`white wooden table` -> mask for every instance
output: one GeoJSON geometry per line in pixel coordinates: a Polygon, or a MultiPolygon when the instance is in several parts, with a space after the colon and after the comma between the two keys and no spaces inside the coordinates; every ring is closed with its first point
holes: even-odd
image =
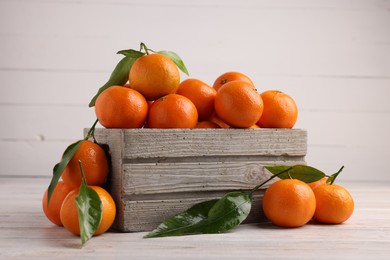
{"type": "Polygon", "coordinates": [[[252,224],[242,225],[228,233],[215,235],[203,235],[147,239],[141,238],[147,233],[122,233],[108,232],[89,241],[84,247],[80,248],[79,238],[72,235],[66,230],[50,223],[44,215],[41,209],[41,197],[49,182],[47,178],[13,178],[0,176],[0,259],[31,258],[50,258],[77,259],[81,258],[106,259],[224,259],[279,259],[283,258],[300,259],[390,259],[390,183],[340,183],[349,189],[355,200],[355,211],[352,217],[345,223],[341,225],[320,225],[312,223],[300,228],[290,229],[278,228],[270,224],[252,224]]]}

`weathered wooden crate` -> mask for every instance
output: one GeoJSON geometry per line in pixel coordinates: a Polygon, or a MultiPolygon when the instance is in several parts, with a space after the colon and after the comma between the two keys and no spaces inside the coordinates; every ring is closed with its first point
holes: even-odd
{"type": "MultiPolygon", "coordinates": [[[[307,131],[297,129],[109,129],[97,128],[95,132],[95,137],[99,143],[108,145],[112,162],[108,188],[117,205],[117,215],[113,228],[123,232],[149,231],[153,229],[165,219],[188,208],[195,203],[223,196],[226,192],[238,190],[249,190],[270,177],[269,173],[265,172],[263,166],[268,165],[285,165],[304,164],[307,147],[307,131]]],[[[255,194],[252,210],[246,222],[257,222],[264,219],[260,205],[263,189],[255,194]]]]}

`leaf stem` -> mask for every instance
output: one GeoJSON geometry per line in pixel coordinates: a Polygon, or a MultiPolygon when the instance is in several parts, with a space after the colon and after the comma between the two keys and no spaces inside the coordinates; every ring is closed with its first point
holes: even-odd
{"type": "Polygon", "coordinates": [[[97,124],[99,120],[97,118],[94,123],[88,132],[84,139],[85,140],[87,140],[92,137],[95,143],[96,143],[96,140],[94,134],[95,129],[96,125],[97,124]]]}
{"type": "Polygon", "coordinates": [[[141,52],[143,48],[145,52],[148,56],[149,55],[149,51],[147,50],[149,50],[146,45],[142,42],[141,41],[140,46],[141,52]]]}
{"type": "Polygon", "coordinates": [[[331,180],[329,184],[332,185],[336,179],[339,174],[340,174],[344,167],[343,165],[336,173],[331,175],[332,176],[331,180]]]}
{"type": "Polygon", "coordinates": [[[81,160],[78,160],[79,165],[82,177],[82,184],[86,186],[87,186],[87,184],[84,172],[82,165],[82,164],[81,160]]]}
{"type": "Polygon", "coordinates": [[[262,186],[273,179],[274,178],[282,174],[291,170],[293,168],[291,167],[290,167],[286,169],[276,174],[275,174],[265,181],[261,183],[254,188],[250,191],[250,194],[252,194],[256,191],[262,186]]]}

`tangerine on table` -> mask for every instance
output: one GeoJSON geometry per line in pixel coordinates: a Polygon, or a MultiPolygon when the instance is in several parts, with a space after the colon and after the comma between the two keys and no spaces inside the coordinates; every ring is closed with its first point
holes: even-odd
{"type": "Polygon", "coordinates": [[[149,110],[148,122],[147,124],[149,128],[194,128],[198,121],[198,115],[197,110],[195,106],[192,101],[185,97],[177,94],[169,94],[159,99],[154,101],[149,110]]]}
{"type": "Polygon", "coordinates": [[[327,177],[324,177],[316,181],[309,183],[307,183],[312,189],[313,190],[319,186],[326,183],[327,177]]]}
{"type": "Polygon", "coordinates": [[[226,72],[221,75],[214,81],[213,86],[216,90],[219,90],[220,87],[229,82],[234,81],[244,81],[254,86],[253,82],[252,81],[249,77],[242,73],[238,72],[226,72]]]}
{"type": "Polygon", "coordinates": [[[42,207],[45,214],[48,219],[53,223],[59,226],[63,226],[60,217],[60,212],[61,206],[65,198],[72,189],[71,187],[62,181],[59,181],[56,186],[51,196],[50,202],[48,205],[48,189],[45,190],[44,195],[42,199],[42,207]]]}
{"type": "Polygon", "coordinates": [[[146,120],[148,111],[148,105],[144,97],[138,92],[130,88],[121,86],[111,86],[102,92],[97,98],[95,105],[95,112],[100,124],[107,128],[139,128],[143,126],[146,120]]]}
{"type": "Polygon", "coordinates": [[[91,141],[87,140],[83,140],[81,144],[65,168],[62,174],[62,178],[64,182],[68,185],[73,188],[78,188],[80,185],[82,180],[82,176],[79,164],[79,159],[81,161],[87,183],[88,185],[92,185],[99,186],[103,185],[105,181],[109,171],[109,166],[107,157],[104,150],[97,144],[91,141]]]}
{"type": "Polygon", "coordinates": [[[233,81],[223,85],[218,91],[215,100],[215,109],[217,116],[229,125],[235,127],[248,128],[255,124],[259,119],[263,110],[263,102],[260,95],[253,86],[247,82],[241,81],[233,81]]]}
{"type": "MultiPolygon", "coordinates": [[[[80,235],[80,229],[78,215],[78,210],[77,205],[75,199],[78,195],[80,189],[74,189],[68,194],[63,203],[61,209],[60,213],[60,217],[64,227],[72,233],[76,235],[80,235]]],[[[102,203],[102,218],[100,224],[94,234],[94,235],[98,235],[103,233],[107,231],[111,226],[115,220],[116,212],[116,206],[114,201],[110,194],[104,189],[100,187],[96,186],[89,186],[95,191],[96,191],[102,203]]]]}
{"type": "Polygon", "coordinates": [[[175,93],[180,83],[180,73],[175,63],[169,58],[161,54],[156,53],[143,56],[137,59],[132,66],[129,73],[129,79],[130,87],[139,92],[148,100],[155,100],[168,94],[175,93]]]}
{"type": "Polygon", "coordinates": [[[177,94],[184,96],[191,100],[194,104],[197,109],[198,113],[198,117],[200,121],[206,120],[211,116],[214,111],[214,102],[217,91],[213,88],[202,81],[197,79],[189,78],[180,83],[179,87],[176,93],[177,94]]]}
{"type": "Polygon", "coordinates": [[[339,224],[345,222],[353,214],[354,208],[354,201],[352,197],[348,191],[343,187],[339,185],[335,184],[323,184],[314,189],[314,193],[316,200],[317,206],[313,218],[317,221],[322,223],[333,224],[339,224]]]}
{"type": "Polygon", "coordinates": [[[308,222],[312,218],[316,208],[316,199],[312,190],[306,183],[296,179],[282,179],[284,180],[279,180],[270,185],[266,190],[263,197],[262,207],[266,217],[275,225],[283,227],[297,227],[302,226],[308,222]]]}
{"type": "Polygon", "coordinates": [[[288,95],[280,91],[274,90],[269,90],[260,94],[264,103],[264,109],[262,115],[257,123],[261,128],[293,128],[296,122],[298,114],[298,109],[296,104],[294,100],[288,95]]]}

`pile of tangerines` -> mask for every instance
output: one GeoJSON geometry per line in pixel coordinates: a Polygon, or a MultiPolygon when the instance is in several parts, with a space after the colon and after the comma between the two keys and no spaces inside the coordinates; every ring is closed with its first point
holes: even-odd
{"type": "Polygon", "coordinates": [[[57,183],[50,199],[50,203],[48,203],[48,188],[45,192],[42,201],[42,208],[47,218],[53,223],[59,226],[63,226],[72,233],[76,235],[80,235],[79,217],[77,205],[75,200],[79,193],[80,187],[82,183],[82,174],[78,163],[82,161],[83,172],[87,185],[91,187],[98,195],[102,204],[102,216],[100,224],[94,234],[95,236],[103,233],[111,227],[115,219],[116,213],[116,206],[114,201],[110,194],[103,187],[109,172],[109,162],[106,153],[100,145],[89,140],[83,140],[81,144],[71,159],[62,173],[62,180],[57,183]]]}
{"type": "Polygon", "coordinates": [[[95,108],[96,115],[101,125],[107,128],[220,128],[292,128],[297,120],[298,109],[293,99],[285,93],[274,90],[269,90],[262,93],[257,92],[251,79],[243,73],[235,72],[228,72],[219,76],[211,87],[200,79],[190,78],[180,82],[180,73],[175,63],[169,58],[162,54],[154,53],[138,58],[131,67],[129,74],[129,81],[123,86],[112,86],[103,91],[96,99],[95,108]]]}
{"type": "MultiPolygon", "coordinates": [[[[297,120],[298,110],[294,101],[288,94],[271,89],[260,94],[256,89],[251,79],[244,74],[237,72],[228,72],[219,76],[211,86],[198,79],[191,78],[181,81],[177,64],[164,54],[152,53],[137,58],[129,69],[127,83],[120,85],[113,85],[106,88],[97,96],[95,104],[95,113],[101,125],[108,128],[292,128],[297,120]]],[[[49,220],[58,225],[63,226],[76,235],[80,235],[78,209],[75,200],[82,182],[82,170],[77,163],[82,162],[86,183],[98,194],[102,204],[102,219],[95,235],[101,234],[110,228],[115,218],[116,210],[115,203],[110,195],[103,187],[109,171],[109,165],[107,155],[100,145],[85,138],[61,174],[62,180],[58,181],[51,195],[50,204],[47,189],[42,200],[43,210],[49,220]]],[[[267,217],[277,225],[290,227],[303,225],[313,217],[317,220],[327,223],[342,223],[353,213],[353,203],[340,186],[327,184],[322,180],[321,185],[312,191],[308,184],[295,180],[280,180],[269,187],[264,195],[263,208],[267,217]],[[336,216],[330,220],[328,216],[336,216]]]]}

